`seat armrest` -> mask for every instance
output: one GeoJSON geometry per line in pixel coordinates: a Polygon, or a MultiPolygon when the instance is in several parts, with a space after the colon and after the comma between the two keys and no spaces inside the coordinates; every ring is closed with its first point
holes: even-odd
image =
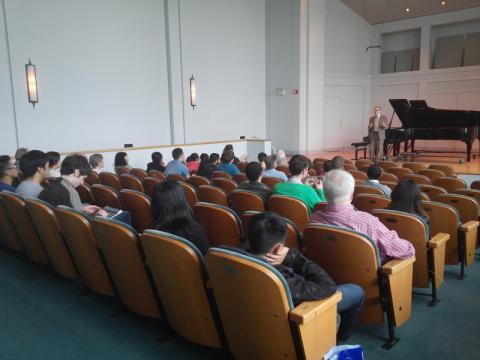
{"type": "Polygon", "coordinates": [[[468,232],[473,230],[477,228],[479,225],[480,224],[479,221],[472,220],[465,223],[460,226],[460,230],[463,232],[468,232]]]}
{"type": "Polygon", "coordinates": [[[450,235],[445,233],[438,233],[432,238],[428,241],[428,246],[431,248],[436,248],[442,246],[450,239],[450,235]]]}
{"type": "Polygon", "coordinates": [[[381,270],[383,274],[394,274],[401,271],[402,270],[415,262],[415,256],[412,256],[411,258],[403,260],[401,259],[395,259],[390,261],[382,266],[381,270]]]}
{"type": "Polygon", "coordinates": [[[314,301],[310,301],[304,302],[299,305],[289,312],[289,316],[290,320],[295,323],[300,324],[305,324],[309,322],[315,318],[320,314],[340,302],[342,298],[342,294],[340,291],[336,291],[336,293],[329,297],[325,299],[314,301]]]}

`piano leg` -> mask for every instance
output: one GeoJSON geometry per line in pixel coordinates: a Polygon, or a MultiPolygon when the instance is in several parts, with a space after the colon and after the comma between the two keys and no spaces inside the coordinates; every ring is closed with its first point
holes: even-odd
{"type": "Polygon", "coordinates": [[[411,152],[413,153],[415,152],[414,148],[415,144],[415,139],[412,139],[411,142],[411,152]]]}
{"type": "Polygon", "coordinates": [[[472,141],[466,141],[467,149],[467,162],[470,162],[471,161],[472,145],[473,145],[472,141]]]}

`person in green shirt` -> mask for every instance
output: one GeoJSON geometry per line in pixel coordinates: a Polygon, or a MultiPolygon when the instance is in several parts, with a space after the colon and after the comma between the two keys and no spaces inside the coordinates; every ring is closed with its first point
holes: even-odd
{"type": "Polygon", "coordinates": [[[289,162],[289,170],[292,175],[288,181],[276,185],[274,191],[277,194],[285,195],[293,197],[303,201],[308,207],[311,213],[315,204],[319,202],[326,202],[326,199],[323,190],[322,182],[312,177],[309,177],[308,172],[311,163],[308,158],[302,155],[294,155],[289,162]]]}

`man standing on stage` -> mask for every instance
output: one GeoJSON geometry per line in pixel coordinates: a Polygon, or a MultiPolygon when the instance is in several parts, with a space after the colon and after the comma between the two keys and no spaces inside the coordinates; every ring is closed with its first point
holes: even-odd
{"type": "Polygon", "coordinates": [[[383,156],[383,146],[385,138],[385,130],[387,126],[387,120],[386,116],[381,114],[381,107],[377,105],[374,107],[374,111],[375,115],[371,117],[370,116],[368,128],[369,132],[368,136],[370,141],[370,158],[373,160],[380,160],[383,156]]]}

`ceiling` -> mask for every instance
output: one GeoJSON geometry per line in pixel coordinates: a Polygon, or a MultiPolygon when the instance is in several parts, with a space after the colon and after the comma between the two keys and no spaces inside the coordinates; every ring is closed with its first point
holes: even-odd
{"type": "Polygon", "coordinates": [[[480,0],[446,0],[446,6],[441,5],[442,0],[340,0],[346,5],[368,21],[369,23],[374,24],[406,19],[423,16],[470,8],[480,6],[480,0]],[[405,11],[406,8],[411,8],[410,12],[405,11]],[[366,3],[366,15],[365,12],[365,5],[366,3]]]}

